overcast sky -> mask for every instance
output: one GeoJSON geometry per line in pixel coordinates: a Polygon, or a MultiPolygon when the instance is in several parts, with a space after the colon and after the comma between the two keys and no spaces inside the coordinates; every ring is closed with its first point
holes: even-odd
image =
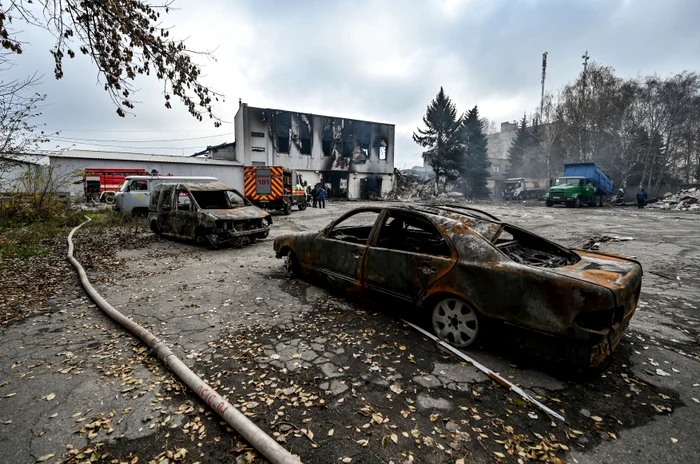
{"type": "Polygon", "coordinates": [[[191,49],[215,49],[216,61],[202,61],[206,84],[225,94],[227,100],[214,109],[227,122],[215,130],[211,121],[196,122],[180,104],[165,110],[157,80],[140,80],[135,114],[119,119],[109,97],[98,84],[95,70],[84,56],[65,62],[63,80],[54,81],[51,55],[52,39],[48,34],[25,27],[21,39],[30,43],[10,74],[44,73],[43,83],[37,90],[48,95],[42,118],[48,130],[60,130],[62,137],[103,140],[98,142],[77,144],[78,148],[169,154],[190,154],[210,145],[233,140],[233,121],[239,98],[251,105],[386,122],[396,124],[396,166],[400,168],[421,164],[419,147],[412,142],[411,133],[420,125],[426,106],[442,85],[461,113],[478,104],[481,115],[499,124],[532,112],[539,103],[542,53],[548,51],[547,91],[555,91],[579,74],[586,49],[593,60],[614,67],[621,76],[655,73],[666,75],[687,70],[700,70],[700,0],[528,0],[514,1],[484,0],[354,1],[176,0],[177,9],[165,17],[175,37],[186,38],[191,49]],[[136,140],[163,140],[159,142],[127,142],[136,140]]]}

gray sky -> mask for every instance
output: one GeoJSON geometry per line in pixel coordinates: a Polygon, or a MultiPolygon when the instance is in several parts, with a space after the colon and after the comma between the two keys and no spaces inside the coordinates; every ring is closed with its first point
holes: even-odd
{"type": "Polygon", "coordinates": [[[38,91],[49,95],[41,118],[49,130],[60,130],[63,137],[111,140],[76,145],[80,148],[172,154],[190,154],[209,145],[233,140],[233,119],[240,99],[251,105],[396,123],[396,166],[401,168],[423,163],[410,135],[421,123],[426,106],[442,85],[461,113],[478,104],[481,115],[497,123],[520,118],[524,112],[532,113],[539,101],[542,52],[548,51],[547,91],[555,91],[580,73],[583,53],[587,50],[594,61],[614,67],[621,76],[656,73],[666,75],[687,70],[700,70],[700,0],[520,0],[419,0],[350,1],[176,0],[177,10],[166,16],[165,24],[174,25],[173,36],[187,38],[191,49],[215,49],[216,61],[203,60],[205,83],[226,95],[226,102],[214,107],[226,123],[216,130],[210,121],[196,122],[180,104],[164,109],[160,84],[154,79],[139,81],[135,114],[119,119],[110,100],[96,80],[96,73],[85,56],[66,61],[62,81],[54,81],[50,51],[53,41],[48,34],[25,27],[21,39],[30,43],[10,74],[21,75],[36,71],[46,76],[38,91]],[[133,140],[165,140],[161,142],[125,142],[133,140]],[[197,139],[174,142],[169,139],[197,139]]]}

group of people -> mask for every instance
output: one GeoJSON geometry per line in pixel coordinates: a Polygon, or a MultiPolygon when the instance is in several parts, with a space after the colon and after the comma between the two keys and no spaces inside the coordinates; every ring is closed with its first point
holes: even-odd
{"type": "Polygon", "coordinates": [[[325,208],[325,201],[328,194],[327,190],[321,183],[317,183],[313,189],[307,186],[307,193],[311,194],[312,200],[312,204],[313,208],[325,208]]]}

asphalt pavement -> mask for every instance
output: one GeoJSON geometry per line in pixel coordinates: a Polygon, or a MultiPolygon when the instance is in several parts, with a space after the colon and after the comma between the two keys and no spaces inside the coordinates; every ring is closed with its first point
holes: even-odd
{"type": "MultiPolygon", "coordinates": [[[[700,428],[700,316],[700,214],[630,208],[546,208],[540,204],[482,205],[484,210],[569,247],[606,235],[633,239],[600,241],[600,250],[635,257],[643,264],[644,276],[639,306],[608,372],[592,378],[575,378],[556,367],[501,347],[500,333],[490,333],[484,348],[467,350],[469,356],[505,376],[567,418],[567,424],[558,423],[399,321],[411,308],[377,306],[335,293],[308,281],[287,278],[272,249],[272,239],[282,233],[318,230],[360,202],[328,202],[326,209],[294,210],[290,216],[275,215],[271,236],[243,248],[212,249],[183,242],[154,238],[143,230],[144,246],[115,252],[123,265],[115,269],[95,263],[87,271],[96,288],[112,305],[162,338],[186,363],[267,432],[306,462],[512,462],[534,460],[587,463],[693,462],[700,453],[697,432],[700,428]]],[[[94,456],[102,462],[163,462],[257,462],[261,458],[152,357],[142,345],[99,312],[82,291],[76,276],[67,296],[48,302],[49,311],[0,327],[0,463],[75,462],[94,456]]],[[[87,229],[76,234],[78,251],[87,229]]]]}

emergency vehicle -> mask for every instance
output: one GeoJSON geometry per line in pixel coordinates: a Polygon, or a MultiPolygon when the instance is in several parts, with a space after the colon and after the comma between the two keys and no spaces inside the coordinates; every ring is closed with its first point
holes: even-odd
{"type": "Polygon", "coordinates": [[[150,174],[144,169],[138,168],[86,168],[84,173],[83,180],[84,192],[86,201],[92,200],[101,202],[114,203],[114,196],[124,182],[127,176],[136,175],[146,175],[150,174]]]}
{"type": "Polygon", "coordinates": [[[258,207],[270,210],[282,210],[285,215],[290,215],[293,205],[297,206],[300,211],[305,210],[308,204],[305,188],[306,183],[298,172],[292,169],[281,166],[244,166],[244,195],[258,207]]]}

